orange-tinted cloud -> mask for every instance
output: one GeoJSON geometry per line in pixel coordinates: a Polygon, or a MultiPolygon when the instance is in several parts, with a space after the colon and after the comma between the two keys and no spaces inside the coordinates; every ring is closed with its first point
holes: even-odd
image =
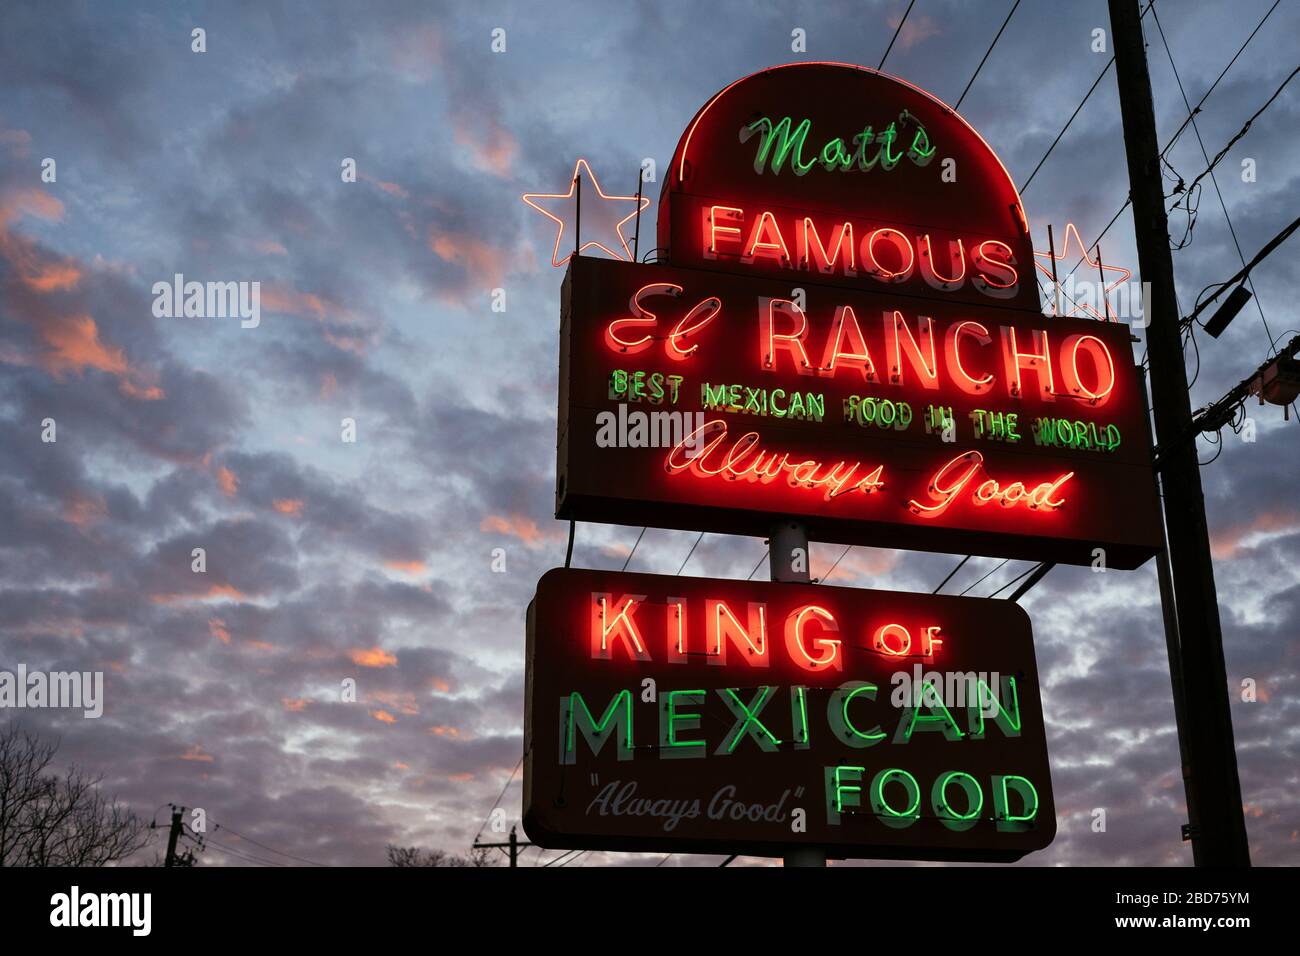
{"type": "Polygon", "coordinates": [[[128,366],[125,356],[121,349],[105,345],[100,339],[97,326],[93,318],[87,314],[67,317],[43,326],[41,333],[50,350],[44,357],[43,363],[47,370],[58,376],[67,371],[80,372],[86,368],[93,368],[119,375],[125,374],[128,366]]]}
{"type": "MultiPolygon", "coordinates": [[[[828,573],[822,571],[822,579],[826,581],[852,581],[864,576],[871,577],[883,575],[894,569],[900,558],[900,553],[895,550],[871,548],[854,548],[828,573]]],[[[829,559],[833,561],[840,556],[842,550],[829,559]]],[[[817,568],[811,570],[816,574],[817,568]]]]}
{"type": "Polygon", "coordinates": [[[195,744],[188,749],[184,754],[180,755],[180,759],[190,761],[208,763],[214,762],[214,757],[204,751],[203,747],[199,744],[195,744]]]}
{"type": "Polygon", "coordinates": [[[286,711],[295,713],[304,711],[308,703],[306,699],[300,698],[282,698],[281,704],[286,711]]]}
{"type": "Polygon", "coordinates": [[[428,243],[430,250],[442,260],[460,267],[465,271],[468,285],[478,290],[496,288],[502,285],[508,256],[495,247],[468,233],[436,229],[431,231],[428,243]]]}
{"type": "Polygon", "coordinates": [[[478,169],[503,178],[510,174],[513,161],[520,149],[516,138],[490,114],[480,110],[457,109],[451,115],[452,132],[456,143],[469,151],[469,155],[478,169]]]}
{"type": "Polygon", "coordinates": [[[409,716],[419,714],[419,707],[414,694],[409,692],[387,691],[379,691],[370,695],[369,699],[383,705],[388,709],[409,716]]]}
{"type": "Polygon", "coordinates": [[[225,466],[219,466],[217,473],[217,480],[221,491],[228,497],[232,497],[237,493],[238,487],[238,477],[232,470],[225,466]]]}
{"type": "Polygon", "coordinates": [[[517,538],[531,548],[549,539],[555,539],[563,535],[563,531],[543,532],[533,519],[521,514],[513,514],[508,516],[494,515],[485,516],[481,521],[480,530],[485,532],[505,534],[517,538]]]}
{"type": "Polygon", "coordinates": [[[0,258],[6,262],[23,287],[34,295],[19,297],[11,306],[10,315],[34,329],[45,349],[35,356],[13,356],[17,362],[39,365],[57,379],[70,372],[79,374],[90,368],[115,375],[123,392],[132,397],[153,400],[163,397],[162,390],[151,383],[150,377],[130,367],[124,351],[103,340],[95,319],[87,311],[62,311],[55,300],[46,300],[50,294],[69,290],[78,285],[85,270],[75,259],[47,254],[33,241],[11,230],[10,225],[22,216],[32,216],[49,221],[61,221],[65,208],[60,200],[40,188],[10,189],[0,196],[0,258]]]}
{"type": "Polygon", "coordinates": [[[1248,539],[1258,535],[1264,535],[1284,533],[1300,529],[1300,511],[1292,510],[1266,512],[1246,522],[1230,526],[1211,535],[1211,553],[1216,559],[1225,560],[1232,559],[1248,539]]]}
{"type": "Polygon", "coordinates": [[[0,128],[0,146],[7,148],[12,156],[17,159],[25,158],[30,152],[31,135],[27,130],[0,128]]]}
{"type": "Polygon", "coordinates": [[[73,494],[63,504],[62,515],[64,520],[82,529],[88,528],[107,516],[107,506],[102,496],[89,496],[73,494]]]}
{"type": "Polygon", "coordinates": [[[295,315],[308,315],[317,320],[322,320],[336,308],[335,304],[314,293],[304,293],[290,287],[278,284],[272,284],[261,287],[261,304],[266,311],[295,315]]]}
{"type": "Polygon", "coordinates": [[[264,255],[272,255],[283,256],[287,255],[287,249],[282,243],[276,240],[264,238],[255,240],[251,244],[253,250],[258,253],[264,255]]]}
{"type": "Polygon", "coordinates": [[[370,715],[375,719],[390,725],[396,723],[396,718],[391,714],[386,711],[381,709],[371,711],[370,715]]]}
{"type": "Polygon", "coordinates": [[[461,733],[459,729],[453,726],[442,725],[438,725],[429,728],[430,732],[437,736],[444,737],[456,738],[460,737],[461,733]]]}
{"type": "Polygon", "coordinates": [[[403,561],[399,560],[386,560],[383,566],[390,570],[411,574],[424,574],[427,570],[427,566],[425,562],[418,560],[403,561]]]}
{"type": "Polygon", "coordinates": [[[349,657],[354,664],[364,667],[377,668],[396,666],[397,662],[396,656],[378,647],[367,649],[354,649],[349,652],[349,657]]]}
{"type": "Polygon", "coordinates": [[[71,289],[79,283],[82,275],[82,270],[69,259],[56,262],[52,261],[41,263],[35,272],[23,276],[22,280],[33,290],[42,293],[71,289]]]}
{"type": "Polygon", "coordinates": [[[940,34],[941,30],[939,23],[934,18],[924,15],[910,17],[905,21],[901,21],[900,15],[895,14],[887,17],[886,22],[891,30],[898,30],[900,21],[904,23],[895,42],[895,48],[900,51],[905,51],[915,46],[924,40],[940,34]]]}
{"type": "Polygon", "coordinates": [[[238,601],[243,599],[244,595],[236,588],[228,584],[213,584],[205,591],[189,593],[163,593],[151,595],[150,599],[152,603],[163,605],[177,603],[225,598],[238,601]]]}
{"type": "Polygon", "coordinates": [[[281,514],[297,517],[301,515],[304,504],[303,499],[274,499],[272,505],[275,511],[281,514]]]}
{"type": "Polygon", "coordinates": [[[402,199],[410,198],[407,190],[400,185],[394,182],[383,181],[363,173],[359,173],[359,178],[370,183],[387,194],[402,199]]]}
{"type": "Polygon", "coordinates": [[[0,200],[0,226],[23,215],[29,215],[49,221],[61,221],[64,213],[64,205],[59,199],[43,189],[35,186],[8,190],[0,200]]]}
{"type": "Polygon", "coordinates": [[[220,617],[213,617],[208,620],[210,634],[218,639],[224,644],[229,645],[231,642],[231,636],[226,624],[220,617]]]}

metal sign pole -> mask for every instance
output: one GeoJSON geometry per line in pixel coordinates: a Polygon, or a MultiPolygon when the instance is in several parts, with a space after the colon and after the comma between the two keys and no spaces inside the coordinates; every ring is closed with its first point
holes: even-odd
{"type": "MultiPolygon", "coordinates": [[[[809,539],[805,525],[784,519],[772,527],[769,537],[769,557],[770,579],[775,582],[810,583],[809,539]]],[[[827,855],[822,847],[791,845],[783,855],[783,864],[787,867],[826,867],[827,855]]]]}

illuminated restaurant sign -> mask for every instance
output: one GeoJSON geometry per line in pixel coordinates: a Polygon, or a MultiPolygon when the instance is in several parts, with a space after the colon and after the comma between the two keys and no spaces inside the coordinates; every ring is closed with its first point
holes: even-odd
{"type": "Polygon", "coordinates": [[[798,844],[828,849],[832,855],[1007,862],[1051,843],[1056,826],[1030,623],[1015,602],[796,584],[718,580],[556,568],[542,578],[528,614],[524,821],[530,840],[544,847],[739,853],[779,856],[798,844]]]}
{"type": "Polygon", "coordinates": [[[573,257],[562,291],[557,517],[755,535],[766,534],[775,516],[794,518],[817,540],[1133,568],[1160,546],[1150,444],[1127,326],[1043,316],[1039,308],[1033,253],[1019,196],[998,159],[973,129],[930,95],[885,74],[837,64],[802,64],[764,71],[730,86],[707,103],[683,134],[661,193],[658,226],[661,262],[642,264],[573,257]]]}

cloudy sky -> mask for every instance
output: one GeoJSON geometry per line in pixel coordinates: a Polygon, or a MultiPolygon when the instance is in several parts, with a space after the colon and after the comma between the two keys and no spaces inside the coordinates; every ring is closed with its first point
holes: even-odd
{"type": "MultiPolygon", "coordinates": [[[[761,67],[808,58],[878,64],[906,2],[382,4],[273,3],[4,3],[0,21],[0,668],[105,671],[107,704],[100,721],[44,710],[23,717],[148,819],[167,801],[205,809],[226,848],[279,863],[382,864],[386,842],[465,851],[515,767],[521,751],[524,609],[541,572],[563,562],[566,527],[552,518],[559,271],[549,265],[554,226],[520,201],[521,192],[562,190],[577,156],[586,156],[607,189],[629,190],[645,157],[664,167],[691,115],[720,87],[761,67]],[[174,276],[261,282],[262,322],[153,316],[151,286],[174,276]],[[340,680],[357,680],[358,702],[340,701],[340,680]],[[207,573],[191,573],[193,548],[206,548],[207,573]],[[341,419],[356,420],[357,442],[341,442],[341,419]],[[807,53],[791,52],[793,29],[806,30],[807,53]],[[191,52],[193,28],[206,30],[206,53],[191,52]],[[57,442],[41,442],[42,420],[56,420],[57,442]],[[341,180],[343,159],[356,160],[357,182],[341,180]],[[493,29],[505,29],[506,52],[491,52],[493,29]],[[57,181],[41,181],[45,158],[56,160],[57,181]],[[493,549],[505,549],[505,573],[492,571],[493,549]]],[[[1060,833],[1037,864],[1190,864],[1155,571],[1057,569],[1025,599],[1036,629],[1060,833]],[[1107,809],[1107,832],[1092,832],[1093,808],[1107,809]]],[[[1272,406],[1254,409],[1256,442],[1226,433],[1221,455],[1204,468],[1244,799],[1255,862],[1300,863],[1297,622],[1300,618],[1300,426],[1272,406]],[[1257,702],[1239,700],[1245,678],[1258,682],[1257,702]]],[[[1064,4],[1025,0],[966,98],[962,110],[1023,184],[1111,54],[1093,52],[1093,29],[1109,27],[1103,0],[1064,4]]],[[[1108,73],[1023,196],[1038,247],[1071,221],[1092,241],[1127,196],[1127,179],[1113,73],[1108,73]]],[[[1300,95],[1289,86],[1219,167],[1218,185],[1247,258],[1295,216],[1300,95]],[[1256,181],[1242,182],[1244,158],[1255,159],[1256,181]]],[[[917,0],[885,67],[950,103],[960,95],[1011,3],[917,0]]],[[[1294,328],[1295,240],[1254,273],[1257,297],[1225,335],[1188,352],[1195,406],[1213,400],[1264,360],[1271,340],[1294,328]]],[[[1293,70],[1300,4],[1285,0],[1203,106],[1198,132],[1212,156],[1293,70]]],[[[1162,3],[1156,8],[1188,98],[1198,101],[1272,2],[1162,3]]],[[[1241,265],[1217,197],[1207,181],[1191,243],[1175,255],[1182,305],[1241,265]]],[[[958,558],[858,548],[835,568],[834,583],[931,590],[958,558]]],[[[707,536],[690,561],[693,574],[744,578],[763,554],[762,540],[707,536]]],[[[1152,17],[1146,29],[1162,143],[1188,114],[1152,17]]],[[[579,525],[575,564],[621,567],[639,528],[579,525]]],[[[673,573],[695,535],[649,530],[631,567],[673,573]]],[[[947,589],[986,595],[1029,565],[973,559],[947,589]]],[[[1190,128],[1170,151],[1171,175],[1190,180],[1207,165],[1190,128]]],[[[1128,212],[1105,236],[1104,259],[1137,269],[1128,212]]],[[[814,545],[814,576],[843,550],[814,545]]],[[[501,802],[512,820],[520,812],[517,776],[501,802]]],[[[202,863],[247,863],[212,844],[202,863]]]]}

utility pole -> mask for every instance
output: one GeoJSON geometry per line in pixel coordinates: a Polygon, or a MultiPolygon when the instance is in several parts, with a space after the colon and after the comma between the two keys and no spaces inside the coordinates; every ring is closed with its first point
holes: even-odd
{"type": "Polygon", "coordinates": [[[1161,480],[1182,670],[1181,681],[1186,702],[1184,780],[1189,806],[1195,806],[1200,819],[1184,829],[1191,842],[1196,866],[1238,867],[1250,865],[1231,719],[1220,621],[1195,442],[1179,441],[1191,428],[1192,416],[1180,329],[1150,81],[1138,0],[1108,0],[1140,271],[1151,290],[1151,302],[1145,303],[1155,428],[1158,441],[1169,453],[1162,456],[1161,480]]]}
{"type": "MultiPolygon", "coordinates": [[[[772,526],[769,536],[769,567],[771,581],[810,583],[810,547],[806,528],[802,524],[789,520],[783,520],[772,526]]],[[[827,855],[823,848],[798,845],[790,845],[783,856],[783,865],[787,867],[826,867],[827,855]]]]}
{"type": "Polygon", "coordinates": [[[173,807],[167,850],[164,866],[169,868],[177,865],[176,851],[178,840],[182,832],[183,826],[182,818],[183,808],[173,807]]]}
{"type": "Polygon", "coordinates": [[[507,843],[483,843],[476,841],[471,846],[476,849],[487,849],[491,848],[504,849],[508,851],[510,868],[516,868],[520,851],[533,845],[532,843],[518,841],[516,827],[512,825],[507,843]]]}

